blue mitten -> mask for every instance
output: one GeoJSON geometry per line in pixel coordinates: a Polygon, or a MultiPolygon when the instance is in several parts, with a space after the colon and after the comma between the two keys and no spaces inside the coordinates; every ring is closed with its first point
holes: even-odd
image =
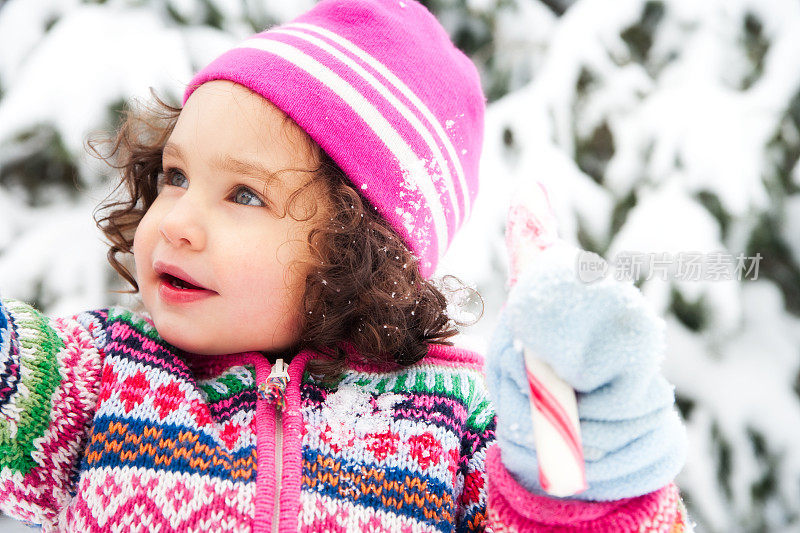
{"type": "Polygon", "coordinates": [[[521,347],[526,347],[551,366],[556,373],[576,390],[588,489],[572,498],[583,500],[606,501],[642,495],[660,488],[672,481],[683,465],[686,449],[685,429],[675,409],[673,388],[659,372],[664,350],[664,322],[650,308],[637,288],[630,284],[607,278],[588,284],[579,280],[577,274],[578,249],[560,243],[542,252],[522,274],[510,293],[491,341],[487,358],[487,382],[497,413],[497,437],[505,466],[523,486],[534,493],[545,494],[540,485],[530,412],[530,397],[521,347]]]}

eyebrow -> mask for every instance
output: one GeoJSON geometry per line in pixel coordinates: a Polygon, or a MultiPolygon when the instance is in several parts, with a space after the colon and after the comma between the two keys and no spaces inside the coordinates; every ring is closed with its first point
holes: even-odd
{"type": "MultiPolygon", "coordinates": [[[[274,179],[275,173],[261,164],[255,161],[237,159],[228,154],[224,156],[217,155],[212,160],[212,164],[221,169],[244,175],[255,175],[266,180],[274,179]]],[[[172,153],[184,161],[187,159],[179,146],[172,142],[167,142],[163,149],[163,153],[172,153]]]]}

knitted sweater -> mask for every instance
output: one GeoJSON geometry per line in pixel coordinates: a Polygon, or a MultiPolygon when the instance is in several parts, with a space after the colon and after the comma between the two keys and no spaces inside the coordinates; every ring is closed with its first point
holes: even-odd
{"type": "Polygon", "coordinates": [[[504,468],[494,440],[495,416],[483,383],[481,357],[454,347],[432,346],[424,360],[408,368],[383,369],[352,365],[335,385],[319,383],[305,368],[314,355],[304,351],[292,359],[282,408],[259,392],[273,365],[259,351],[211,357],[182,352],[160,338],[148,316],[118,307],[85,312],[70,318],[50,319],[20,301],[0,301],[0,511],[49,531],[420,531],[684,531],[684,511],[674,484],[637,498],[603,503],[552,499],[524,491],[504,468]]]}

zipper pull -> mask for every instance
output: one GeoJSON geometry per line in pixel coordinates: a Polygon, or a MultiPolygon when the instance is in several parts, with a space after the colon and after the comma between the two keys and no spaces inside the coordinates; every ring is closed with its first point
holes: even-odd
{"type": "Polygon", "coordinates": [[[288,372],[288,365],[284,363],[283,359],[277,359],[271,370],[269,375],[265,381],[259,384],[258,389],[259,396],[263,399],[274,402],[278,409],[282,409],[285,404],[285,390],[290,378],[288,372]]]}

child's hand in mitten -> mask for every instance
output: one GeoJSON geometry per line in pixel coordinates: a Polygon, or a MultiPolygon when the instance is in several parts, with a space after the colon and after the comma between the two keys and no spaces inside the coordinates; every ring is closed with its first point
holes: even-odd
{"type": "Polygon", "coordinates": [[[525,347],[551,366],[555,373],[576,390],[588,489],[573,497],[585,500],[613,500],[645,494],[668,484],[683,466],[686,445],[684,428],[674,406],[673,388],[661,375],[659,367],[664,351],[664,323],[648,306],[638,289],[631,284],[608,279],[585,284],[577,276],[578,249],[558,241],[525,265],[512,289],[492,339],[487,360],[487,379],[498,416],[497,436],[505,465],[528,490],[541,493],[530,412],[530,395],[522,352],[525,347]]]}

